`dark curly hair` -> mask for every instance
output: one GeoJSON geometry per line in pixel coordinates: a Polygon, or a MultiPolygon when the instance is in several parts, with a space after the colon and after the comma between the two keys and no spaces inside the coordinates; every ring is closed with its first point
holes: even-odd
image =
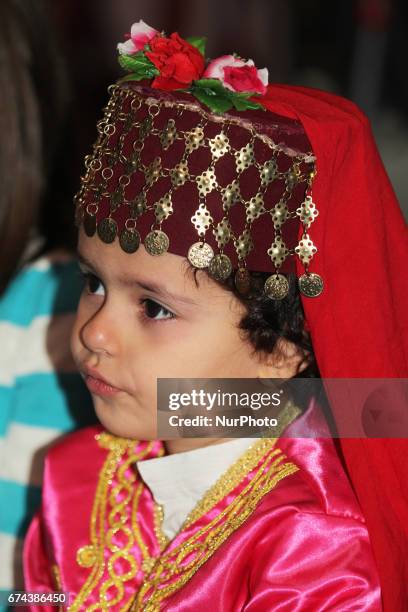
{"type": "MultiPolygon", "coordinates": [[[[300,356],[307,362],[307,366],[297,374],[296,378],[320,378],[320,374],[315,357],[310,336],[305,327],[305,316],[295,274],[290,272],[286,275],[289,282],[289,293],[283,300],[276,300],[269,298],[263,291],[264,284],[270,273],[250,271],[251,287],[247,295],[241,295],[236,288],[234,281],[235,269],[225,282],[214,281],[226,290],[231,291],[235,296],[246,308],[246,313],[240,321],[239,328],[244,332],[247,339],[256,351],[279,354],[280,349],[279,342],[282,339],[293,343],[297,348],[300,356]]],[[[197,272],[208,273],[203,270],[194,269],[189,264],[189,269],[193,271],[195,283],[198,287],[197,272]]]]}

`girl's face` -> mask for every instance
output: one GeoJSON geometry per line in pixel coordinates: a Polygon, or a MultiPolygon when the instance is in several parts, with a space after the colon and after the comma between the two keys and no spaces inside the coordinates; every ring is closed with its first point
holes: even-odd
{"type": "Polygon", "coordinates": [[[97,237],[88,238],[81,229],[78,248],[81,269],[85,277],[85,285],[80,301],[72,336],[71,346],[74,358],[91,391],[97,416],[105,428],[118,436],[147,440],[156,438],[157,378],[230,378],[287,377],[296,374],[296,363],[290,358],[277,369],[269,364],[267,368],[253,348],[243,337],[238,325],[246,309],[231,292],[225,290],[204,273],[197,276],[200,286],[196,286],[193,275],[185,271],[190,266],[184,257],[168,253],[158,256],[150,256],[141,245],[136,253],[130,255],[122,251],[117,242],[105,244],[97,237]]]}

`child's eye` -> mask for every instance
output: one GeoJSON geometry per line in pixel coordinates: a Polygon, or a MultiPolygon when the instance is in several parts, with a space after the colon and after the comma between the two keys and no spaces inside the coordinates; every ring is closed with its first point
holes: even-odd
{"type": "Polygon", "coordinates": [[[160,304],[151,299],[147,298],[140,301],[144,309],[144,317],[149,319],[156,320],[166,320],[175,318],[175,314],[170,311],[160,304]]]}
{"type": "Polygon", "coordinates": [[[81,271],[81,276],[82,276],[88,293],[94,295],[105,295],[105,290],[103,285],[99,278],[93,274],[88,272],[81,271]]]}

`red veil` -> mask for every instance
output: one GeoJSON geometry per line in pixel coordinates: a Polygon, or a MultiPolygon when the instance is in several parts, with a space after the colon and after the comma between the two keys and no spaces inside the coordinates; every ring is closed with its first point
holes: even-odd
{"type": "MultiPolygon", "coordinates": [[[[319,250],[310,269],[321,275],[326,283],[323,293],[316,299],[302,298],[319,368],[323,378],[402,378],[408,376],[408,245],[406,225],[375,145],[368,120],[351,101],[316,90],[276,85],[269,87],[263,105],[272,112],[301,120],[317,158],[317,175],[313,184],[313,197],[320,214],[314,223],[312,238],[319,250]]],[[[353,486],[365,515],[380,576],[385,610],[391,612],[406,611],[408,603],[408,438],[342,438],[340,445],[353,486]]],[[[341,403],[331,402],[335,419],[340,421],[342,408],[341,403]]],[[[299,276],[303,271],[298,261],[299,276]]]]}

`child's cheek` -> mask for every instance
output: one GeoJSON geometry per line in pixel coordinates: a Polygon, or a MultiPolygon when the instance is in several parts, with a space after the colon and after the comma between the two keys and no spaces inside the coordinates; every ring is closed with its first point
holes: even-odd
{"type": "Polygon", "coordinates": [[[72,355],[76,365],[78,366],[79,361],[80,349],[81,345],[80,340],[79,333],[81,326],[80,327],[79,313],[77,313],[74,324],[71,332],[70,343],[70,347],[72,355]]]}

